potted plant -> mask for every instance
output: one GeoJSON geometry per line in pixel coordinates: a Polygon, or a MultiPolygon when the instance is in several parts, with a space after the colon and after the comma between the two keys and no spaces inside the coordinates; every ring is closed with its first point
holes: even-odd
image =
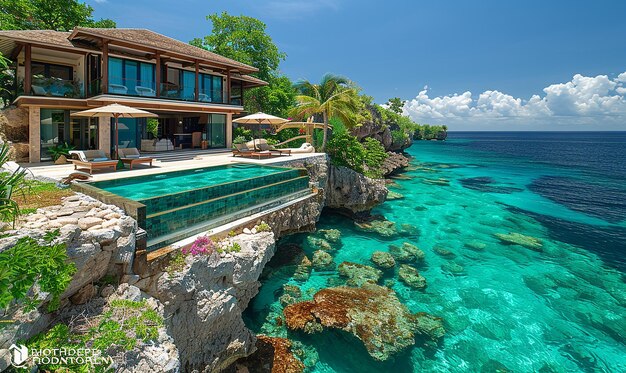
{"type": "Polygon", "coordinates": [[[65,143],[55,145],[49,148],[48,151],[52,158],[55,164],[62,164],[67,163],[67,159],[70,155],[69,152],[75,148],[75,147],[64,142],[65,143]]]}

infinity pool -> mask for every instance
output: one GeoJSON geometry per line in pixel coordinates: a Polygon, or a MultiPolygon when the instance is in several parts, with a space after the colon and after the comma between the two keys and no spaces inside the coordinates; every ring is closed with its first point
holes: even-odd
{"type": "Polygon", "coordinates": [[[257,165],[240,163],[227,165],[170,172],[89,183],[89,187],[102,192],[116,204],[123,207],[130,215],[136,218],[140,227],[146,230],[148,241],[148,250],[155,249],[214,227],[242,218],[309,193],[309,179],[305,169],[257,165]]]}
{"type": "Polygon", "coordinates": [[[136,177],[95,182],[91,185],[129,199],[139,201],[146,199],[205,187],[239,180],[259,177],[286,171],[286,168],[262,166],[247,164],[227,165],[194,169],[136,177]]]}

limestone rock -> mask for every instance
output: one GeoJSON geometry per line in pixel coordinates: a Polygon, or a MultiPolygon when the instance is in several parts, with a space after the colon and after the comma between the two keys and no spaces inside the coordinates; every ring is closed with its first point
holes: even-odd
{"type": "Polygon", "coordinates": [[[97,290],[95,286],[91,284],[87,284],[76,293],[69,298],[72,303],[78,305],[86,303],[97,294],[97,290]]]}
{"type": "Polygon", "coordinates": [[[366,283],[377,283],[382,276],[382,271],[372,267],[365,265],[349,262],[343,262],[339,265],[338,270],[339,274],[344,277],[348,277],[346,283],[350,286],[361,286],[366,283]]]}
{"type": "Polygon", "coordinates": [[[390,253],[397,261],[407,263],[422,263],[425,259],[425,253],[420,249],[416,246],[407,242],[403,242],[402,246],[390,245],[389,250],[390,253]]]}
{"type": "Polygon", "coordinates": [[[371,261],[377,266],[382,269],[389,269],[394,267],[395,265],[395,261],[392,255],[386,252],[380,251],[376,251],[372,254],[371,259],[371,261]]]}
{"type": "Polygon", "coordinates": [[[531,236],[523,235],[519,233],[510,232],[509,234],[499,233],[494,234],[500,241],[506,244],[512,245],[518,245],[537,251],[542,251],[543,244],[541,240],[537,238],[531,236]]]}
{"type": "Polygon", "coordinates": [[[312,264],[314,269],[321,270],[328,270],[334,267],[333,257],[328,253],[322,250],[317,250],[319,251],[314,252],[312,259],[312,264]]]}
{"type": "Polygon", "coordinates": [[[99,218],[95,217],[85,217],[78,220],[78,225],[81,229],[86,230],[94,226],[102,224],[103,220],[99,218]]]}
{"type": "Polygon", "coordinates": [[[435,341],[442,337],[445,332],[440,319],[424,313],[414,315],[402,304],[392,290],[373,284],[367,284],[360,288],[340,287],[323,289],[315,294],[312,301],[301,302],[288,306],[283,310],[288,328],[292,330],[304,330],[309,326],[318,323],[322,326],[338,328],[353,334],[363,342],[369,354],[376,360],[383,361],[415,344],[415,335],[419,334],[435,341]]]}
{"type": "Polygon", "coordinates": [[[388,192],[383,179],[371,179],[346,167],[338,166],[330,166],[328,183],[328,187],[325,206],[345,213],[351,216],[367,215],[373,207],[384,202],[388,192]]]}
{"type": "Polygon", "coordinates": [[[419,273],[416,269],[406,264],[401,264],[398,274],[400,280],[407,285],[413,288],[418,289],[423,289],[427,287],[426,279],[422,276],[419,273]]]}
{"type": "Polygon", "coordinates": [[[395,222],[384,220],[377,219],[367,222],[354,222],[355,226],[358,230],[370,233],[374,233],[379,235],[385,238],[391,238],[395,237],[398,233],[395,222]]]}

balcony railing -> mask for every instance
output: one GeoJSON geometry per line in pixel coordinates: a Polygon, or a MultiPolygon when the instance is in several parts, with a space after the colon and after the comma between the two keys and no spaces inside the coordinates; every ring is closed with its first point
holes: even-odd
{"type": "Polygon", "coordinates": [[[84,96],[82,84],[78,81],[74,80],[66,80],[59,78],[38,76],[36,75],[32,77],[31,86],[31,91],[33,95],[40,96],[56,97],[77,98],[83,98],[84,96]]]}
{"type": "Polygon", "coordinates": [[[155,82],[152,80],[140,80],[115,77],[109,77],[108,90],[108,94],[112,94],[147,97],[156,97],[155,82]]]}
{"type": "MultiPolygon", "coordinates": [[[[141,81],[128,79],[114,78],[110,78],[108,86],[108,94],[144,97],[158,97],[154,88],[154,82],[150,81],[141,81]]],[[[160,94],[159,98],[175,100],[189,101],[196,102],[195,97],[195,88],[191,87],[181,87],[177,85],[169,83],[160,83],[160,94]]],[[[206,90],[200,89],[197,102],[223,104],[227,103],[224,97],[222,90],[206,90]]],[[[101,79],[95,79],[88,84],[89,96],[95,96],[102,93],[101,86],[101,79]]],[[[242,100],[234,101],[230,103],[236,105],[240,105],[242,100]]]]}

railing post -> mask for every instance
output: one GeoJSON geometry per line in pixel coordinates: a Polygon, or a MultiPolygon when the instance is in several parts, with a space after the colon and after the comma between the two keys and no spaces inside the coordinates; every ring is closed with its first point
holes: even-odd
{"type": "Polygon", "coordinates": [[[155,73],[156,87],[156,96],[159,97],[161,96],[161,85],[160,87],[161,81],[161,63],[160,52],[156,51],[156,69],[155,73]]]}
{"type": "Polygon", "coordinates": [[[229,104],[231,103],[231,84],[230,69],[227,69],[226,72],[226,102],[224,103],[229,104]]]}
{"type": "Polygon", "coordinates": [[[25,61],[24,63],[25,67],[24,90],[24,95],[29,95],[31,91],[32,79],[32,61],[31,57],[32,53],[32,48],[30,44],[26,44],[24,52],[25,52],[25,61]]]}
{"type": "Polygon", "coordinates": [[[101,72],[102,70],[101,90],[103,94],[107,94],[108,92],[108,84],[109,86],[108,77],[108,44],[108,40],[103,40],[103,50],[102,67],[101,72]]]}
{"type": "Polygon", "coordinates": [[[199,65],[198,60],[195,60],[195,101],[199,101],[199,65]]]}

